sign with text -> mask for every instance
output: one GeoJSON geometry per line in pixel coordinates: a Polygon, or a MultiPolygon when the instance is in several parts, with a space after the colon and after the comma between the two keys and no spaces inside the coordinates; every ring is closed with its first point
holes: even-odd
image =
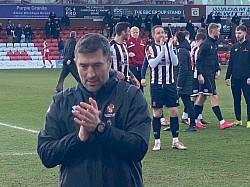
{"type": "Polygon", "coordinates": [[[50,12],[56,12],[54,13],[58,16],[56,17],[62,17],[63,13],[62,6],[50,5],[0,5],[0,18],[9,19],[7,18],[14,19],[34,19],[38,18],[47,19],[49,15],[50,12]]]}
{"type": "Polygon", "coordinates": [[[104,16],[107,11],[110,11],[110,6],[101,6],[95,5],[93,6],[64,6],[64,15],[66,15],[70,18],[76,18],[93,19],[103,19],[104,16]]]}
{"type": "Polygon", "coordinates": [[[158,12],[160,12],[162,18],[170,18],[179,17],[183,15],[184,13],[184,6],[125,6],[121,5],[117,6],[101,6],[98,5],[94,6],[64,6],[64,15],[66,15],[70,18],[74,18],[93,19],[103,19],[105,14],[107,11],[111,11],[111,14],[116,18],[120,18],[123,14],[132,15],[135,13],[139,13],[143,18],[145,18],[147,14],[155,15],[158,12]]]}
{"type": "Polygon", "coordinates": [[[199,8],[191,8],[191,16],[194,17],[199,17],[199,8]]]}
{"type": "Polygon", "coordinates": [[[148,13],[152,15],[151,17],[157,13],[158,12],[160,12],[161,18],[168,18],[181,17],[184,13],[184,6],[112,6],[111,9],[111,15],[112,13],[114,17],[120,17],[124,14],[131,15],[134,13],[139,13],[144,19],[148,13]]]}
{"type": "Polygon", "coordinates": [[[249,18],[250,14],[250,6],[206,6],[206,14],[207,16],[210,12],[217,13],[215,12],[220,12],[223,19],[224,17],[224,19],[228,16],[233,17],[237,12],[237,15],[243,18],[244,19],[249,18]]]}

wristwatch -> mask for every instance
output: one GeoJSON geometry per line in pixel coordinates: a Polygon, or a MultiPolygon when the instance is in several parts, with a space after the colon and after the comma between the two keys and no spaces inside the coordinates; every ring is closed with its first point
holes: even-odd
{"type": "Polygon", "coordinates": [[[106,125],[105,123],[101,121],[102,122],[99,122],[94,132],[96,134],[101,134],[105,131],[106,127],[105,129],[106,125]]]}

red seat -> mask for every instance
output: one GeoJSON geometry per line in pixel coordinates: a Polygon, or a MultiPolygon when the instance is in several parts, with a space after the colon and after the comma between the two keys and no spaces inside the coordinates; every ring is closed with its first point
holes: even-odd
{"type": "Polygon", "coordinates": [[[9,53],[8,51],[6,55],[9,56],[13,56],[13,54],[10,50],[9,53]]]}
{"type": "Polygon", "coordinates": [[[225,65],[227,61],[226,57],[226,53],[222,53],[221,55],[220,53],[220,63],[224,65],[224,63],[225,65]]]}
{"type": "Polygon", "coordinates": [[[18,56],[10,56],[10,60],[12,61],[13,60],[18,60],[18,56]]]}
{"type": "Polygon", "coordinates": [[[20,52],[16,51],[15,53],[14,51],[14,56],[20,56],[21,55],[20,52]]]}
{"type": "Polygon", "coordinates": [[[20,55],[23,56],[28,56],[27,52],[25,51],[23,51],[23,53],[22,51],[20,55]]]}
{"type": "Polygon", "coordinates": [[[32,60],[30,56],[23,56],[25,60],[32,60]]]}

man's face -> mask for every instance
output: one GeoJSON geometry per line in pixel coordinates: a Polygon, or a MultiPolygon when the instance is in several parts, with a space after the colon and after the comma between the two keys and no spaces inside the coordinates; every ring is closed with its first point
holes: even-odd
{"type": "Polygon", "coordinates": [[[246,32],[239,30],[240,31],[235,31],[235,35],[238,42],[240,42],[244,40],[246,36],[246,32]]]}
{"type": "Polygon", "coordinates": [[[157,29],[156,27],[152,36],[156,42],[160,42],[161,38],[165,38],[165,33],[163,28],[159,27],[157,27],[157,29]]]}
{"type": "Polygon", "coordinates": [[[78,53],[76,57],[76,64],[81,81],[81,82],[86,89],[90,92],[95,93],[109,80],[109,76],[110,62],[107,58],[103,56],[103,52],[102,49],[98,49],[96,52],[90,53],[78,53]]]}
{"type": "Polygon", "coordinates": [[[130,28],[128,26],[127,30],[122,32],[123,38],[123,40],[127,40],[129,38],[130,34],[130,28]]]}
{"type": "Polygon", "coordinates": [[[219,38],[220,33],[220,29],[219,28],[217,29],[212,29],[211,36],[212,34],[213,38],[217,39],[218,38],[219,38]]]}
{"type": "Polygon", "coordinates": [[[139,30],[134,29],[136,30],[131,30],[131,37],[137,39],[139,36],[139,30]]]}

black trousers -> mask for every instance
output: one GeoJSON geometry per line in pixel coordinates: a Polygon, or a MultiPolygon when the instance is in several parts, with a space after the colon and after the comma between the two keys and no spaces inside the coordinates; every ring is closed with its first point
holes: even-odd
{"type": "Polygon", "coordinates": [[[57,86],[56,87],[56,91],[58,92],[63,91],[63,84],[65,79],[68,75],[70,72],[72,75],[79,84],[81,82],[80,79],[77,69],[76,65],[74,64],[70,64],[68,65],[63,65],[60,76],[58,82],[57,86]]]}
{"type": "Polygon", "coordinates": [[[141,73],[142,65],[140,66],[129,66],[130,71],[132,72],[140,83],[140,88],[143,93],[143,86],[141,84],[141,73]]]}
{"type": "Polygon", "coordinates": [[[233,96],[234,102],[234,108],[235,116],[237,120],[241,120],[241,97],[243,91],[243,96],[244,96],[247,107],[247,121],[250,121],[250,85],[247,85],[247,80],[245,79],[232,79],[231,82],[231,88],[233,96]]]}
{"type": "Polygon", "coordinates": [[[179,93],[179,97],[182,99],[184,106],[187,110],[188,115],[190,119],[190,126],[195,126],[195,113],[194,106],[190,98],[190,95],[180,94],[179,93]]]}

